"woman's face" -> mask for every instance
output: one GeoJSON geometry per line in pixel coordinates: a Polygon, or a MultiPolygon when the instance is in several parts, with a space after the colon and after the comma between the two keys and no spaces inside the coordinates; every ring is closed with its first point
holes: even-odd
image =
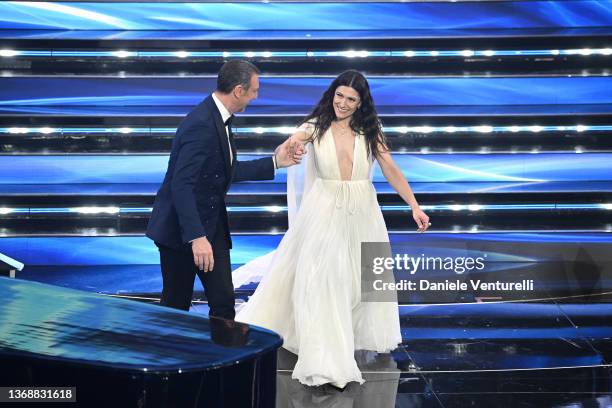
{"type": "Polygon", "coordinates": [[[340,86],[335,90],[333,104],[336,117],[339,120],[345,119],[351,116],[358,108],[360,104],[360,100],[359,93],[354,88],[346,86],[340,86]]]}

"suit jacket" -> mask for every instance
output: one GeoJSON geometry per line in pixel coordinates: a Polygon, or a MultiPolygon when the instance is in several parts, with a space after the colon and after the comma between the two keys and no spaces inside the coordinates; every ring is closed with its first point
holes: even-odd
{"type": "Polygon", "coordinates": [[[166,174],[162,184],[156,196],[151,217],[148,224],[146,235],[157,243],[170,247],[178,248],[199,237],[205,236],[212,242],[219,221],[226,223],[227,238],[231,249],[225,198],[231,182],[250,180],[268,180],[274,178],[274,165],[271,157],[256,160],[239,162],[236,158],[236,151],[230,131],[231,147],[234,159],[230,166],[230,153],[224,124],[213,99],[210,95],[185,117],[178,127],[173,143],[166,174]]]}

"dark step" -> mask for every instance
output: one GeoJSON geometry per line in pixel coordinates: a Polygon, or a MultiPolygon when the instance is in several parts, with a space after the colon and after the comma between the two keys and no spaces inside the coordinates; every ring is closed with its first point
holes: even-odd
{"type": "MultiPolygon", "coordinates": [[[[612,150],[612,120],[612,116],[590,116],[523,118],[496,118],[486,120],[482,118],[383,117],[382,121],[389,145],[393,151],[408,153],[501,153],[506,152],[521,153],[567,151],[595,152],[612,150]]],[[[0,120],[0,153],[16,154],[93,153],[103,154],[122,153],[157,153],[169,151],[180,118],[175,117],[146,119],[142,118],[91,118],[87,122],[71,117],[65,119],[42,117],[5,117],[0,120]]],[[[235,122],[233,129],[238,151],[244,154],[259,152],[270,153],[292,133],[294,126],[300,123],[301,117],[268,117],[240,116],[235,122]]]]}
{"type": "Polygon", "coordinates": [[[349,69],[357,69],[371,75],[438,76],[478,76],[482,75],[527,76],[605,75],[609,73],[609,60],[612,53],[607,38],[595,40],[580,39],[574,48],[564,43],[563,48],[559,49],[559,39],[552,38],[548,44],[542,44],[540,48],[533,48],[517,39],[514,47],[508,48],[494,44],[482,49],[475,44],[423,45],[403,42],[393,49],[393,44],[388,44],[383,48],[366,44],[343,45],[340,49],[324,45],[319,47],[311,44],[301,48],[294,43],[269,46],[255,44],[255,50],[248,42],[240,44],[243,48],[212,49],[178,44],[170,49],[159,49],[135,48],[129,45],[118,45],[113,48],[100,48],[100,44],[92,44],[88,50],[82,43],[78,48],[46,47],[41,44],[34,47],[7,46],[15,56],[0,58],[0,69],[7,75],[15,76],[58,75],[207,75],[216,74],[223,63],[229,58],[245,58],[257,65],[264,75],[336,74],[349,69]]]}
{"type": "MultiPolygon", "coordinates": [[[[424,208],[432,220],[431,231],[469,231],[473,232],[503,230],[594,230],[605,231],[612,230],[610,213],[611,209],[604,205],[575,205],[569,204],[553,205],[531,208],[527,206],[513,206],[509,208],[477,209],[473,207],[433,209],[424,208]]],[[[151,212],[144,209],[130,212],[88,214],[76,213],[9,213],[0,217],[0,234],[5,236],[75,235],[79,236],[116,235],[131,235],[144,233],[151,212]]],[[[233,232],[266,233],[284,232],[287,228],[287,215],[285,210],[263,208],[256,211],[238,208],[230,213],[230,223],[233,232]]],[[[416,230],[416,225],[407,207],[382,208],[388,230],[396,232],[416,230]]]]}
{"type": "MultiPolygon", "coordinates": [[[[521,206],[580,204],[587,205],[612,203],[612,192],[608,191],[531,191],[503,191],[489,190],[479,191],[475,188],[479,183],[474,183],[465,191],[446,191],[442,194],[424,189],[420,183],[414,183],[413,189],[418,195],[420,205],[435,206],[459,205],[463,207],[474,204],[484,205],[521,206]]],[[[23,190],[14,194],[7,194],[0,190],[0,206],[25,209],[29,208],[38,213],[43,209],[66,209],[72,207],[98,206],[103,207],[117,207],[128,210],[132,208],[147,208],[153,205],[156,190],[145,192],[118,191],[102,194],[96,190],[88,192],[86,188],[76,193],[69,191],[62,193],[42,190],[37,194],[23,190]]],[[[282,184],[276,189],[257,189],[258,183],[235,183],[226,198],[226,206],[238,209],[245,207],[286,206],[286,186],[282,184]]],[[[405,204],[398,195],[388,185],[376,184],[379,205],[396,206],[405,204]]]]}

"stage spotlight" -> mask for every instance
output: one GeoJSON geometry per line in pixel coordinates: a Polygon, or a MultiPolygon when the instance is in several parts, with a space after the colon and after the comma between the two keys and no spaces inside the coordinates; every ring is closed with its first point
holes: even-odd
{"type": "Polygon", "coordinates": [[[132,55],[133,54],[129,52],[124,50],[120,50],[113,53],[113,55],[119,58],[126,58],[132,55]]]}
{"type": "Polygon", "coordinates": [[[490,56],[488,57],[495,55],[495,51],[491,50],[486,50],[482,53],[486,56],[490,56]]]}
{"type": "Polygon", "coordinates": [[[474,55],[474,51],[470,50],[465,50],[461,51],[461,54],[465,57],[470,57],[474,55]]]}
{"type": "Polygon", "coordinates": [[[511,126],[509,129],[511,132],[516,133],[520,131],[520,127],[518,126],[511,126]]]}
{"type": "Polygon", "coordinates": [[[305,54],[309,57],[313,57],[314,53],[311,51],[309,51],[305,54]]]}
{"type": "Polygon", "coordinates": [[[52,128],[46,127],[44,127],[39,129],[39,132],[44,134],[48,134],[56,132],[56,130],[52,128]]]}
{"type": "Polygon", "coordinates": [[[604,55],[612,55],[612,48],[604,48],[600,50],[600,53],[604,55]]]}
{"type": "Polygon", "coordinates": [[[479,126],[475,127],[475,129],[477,132],[484,133],[490,133],[493,131],[493,127],[492,126],[484,125],[483,126],[479,126]]]}
{"type": "Polygon", "coordinates": [[[576,127],[576,131],[578,132],[582,132],[588,129],[588,127],[583,125],[577,125],[576,127]]]}
{"type": "Polygon", "coordinates": [[[10,208],[2,207],[0,209],[0,215],[6,215],[10,214],[14,212],[14,209],[10,208]]]}
{"type": "Polygon", "coordinates": [[[132,128],[122,127],[124,128],[120,128],[118,131],[123,134],[128,134],[133,132],[133,130],[132,128]]]}
{"type": "Polygon", "coordinates": [[[584,151],[582,147],[583,146],[576,146],[575,149],[575,153],[583,153],[584,151]]]}
{"type": "Polygon", "coordinates": [[[186,58],[191,55],[190,54],[190,53],[186,51],[178,51],[174,53],[174,55],[180,58],[186,58]]]}
{"type": "Polygon", "coordinates": [[[366,58],[371,54],[368,51],[364,50],[360,51],[359,50],[358,56],[362,58],[366,58]]]}
{"type": "Polygon", "coordinates": [[[430,51],[430,55],[433,56],[438,56],[439,54],[439,52],[437,51],[430,51]]]}
{"type": "Polygon", "coordinates": [[[460,211],[464,209],[464,207],[463,205],[455,204],[453,205],[449,205],[449,209],[451,209],[453,211],[460,211]]]}
{"type": "Polygon", "coordinates": [[[433,130],[433,128],[429,126],[420,126],[422,127],[417,127],[418,130],[416,131],[423,133],[431,133],[433,130]]]}
{"type": "Polygon", "coordinates": [[[255,53],[252,51],[247,51],[245,54],[245,55],[247,58],[251,58],[255,57],[255,53]]]}
{"type": "Polygon", "coordinates": [[[343,52],[343,56],[347,57],[348,58],[353,58],[357,55],[355,51],[353,50],[348,50],[350,51],[343,52]]]}
{"type": "Polygon", "coordinates": [[[422,154],[426,154],[429,153],[429,148],[427,147],[423,147],[420,149],[420,153],[422,154]]]}
{"type": "Polygon", "coordinates": [[[224,58],[227,58],[231,56],[231,53],[227,51],[224,51],[222,54],[224,58]]]}
{"type": "Polygon", "coordinates": [[[266,130],[262,127],[257,127],[254,129],[254,133],[259,134],[263,134],[265,131],[266,130]]]}
{"type": "Polygon", "coordinates": [[[262,54],[262,55],[264,58],[268,58],[272,57],[272,53],[269,51],[264,51],[262,54]]]}
{"type": "Polygon", "coordinates": [[[580,49],[579,52],[581,55],[586,56],[591,55],[593,51],[592,49],[584,48],[585,49],[580,49]]]}
{"type": "Polygon", "coordinates": [[[529,129],[532,132],[537,133],[543,130],[542,126],[534,125],[535,126],[530,126],[529,129]]]}
{"type": "Polygon", "coordinates": [[[0,50],[0,56],[5,57],[11,57],[19,55],[21,53],[18,51],[14,50],[2,49],[4,50],[0,50]]]}
{"type": "Polygon", "coordinates": [[[444,128],[444,131],[448,133],[453,133],[457,131],[457,128],[454,126],[448,126],[444,128]]]}
{"type": "Polygon", "coordinates": [[[26,128],[23,128],[13,127],[8,129],[8,133],[15,134],[24,134],[29,133],[30,129],[26,128]]]}
{"type": "Polygon", "coordinates": [[[276,213],[282,212],[286,209],[284,207],[280,206],[265,206],[267,207],[263,207],[269,212],[276,213]]]}
{"type": "Polygon", "coordinates": [[[414,51],[405,51],[404,54],[407,57],[414,57],[415,53],[414,51]]]}
{"type": "Polygon", "coordinates": [[[483,207],[482,205],[476,204],[472,204],[468,205],[468,210],[473,211],[480,211],[483,207]]]}
{"type": "Polygon", "coordinates": [[[70,208],[70,212],[76,212],[82,214],[117,214],[121,211],[119,207],[113,207],[111,206],[107,207],[90,206],[86,207],[76,207],[70,208]]]}
{"type": "Polygon", "coordinates": [[[559,55],[560,53],[560,51],[556,49],[555,50],[551,50],[550,53],[553,55],[559,55]]]}
{"type": "Polygon", "coordinates": [[[602,207],[607,210],[612,210],[612,203],[605,203],[601,204],[602,207]]]}

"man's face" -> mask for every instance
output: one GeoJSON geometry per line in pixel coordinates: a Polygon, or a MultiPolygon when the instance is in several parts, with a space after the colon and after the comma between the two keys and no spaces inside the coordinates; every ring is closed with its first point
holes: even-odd
{"type": "Polygon", "coordinates": [[[240,85],[236,87],[237,95],[237,112],[241,112],[245,110],[245,109],[252,100],[257,98],[258,94],[259,86],[259,76],[256,74],[252,74],[250,81],[250,85],[247,91],[240,85]]]}

